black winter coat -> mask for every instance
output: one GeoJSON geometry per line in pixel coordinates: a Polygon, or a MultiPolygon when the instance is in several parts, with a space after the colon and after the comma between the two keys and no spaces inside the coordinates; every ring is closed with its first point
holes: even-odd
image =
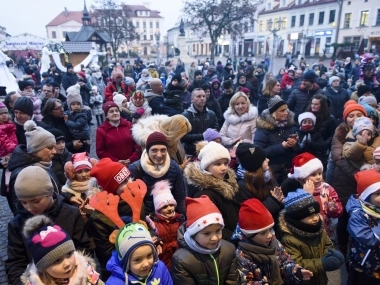
{"type": "Polygon", "coordinates": [[[349,99],[350,101],[350,97],[346,89],[341,88],[340,87],[336,93],[330,86],[328,87],[327,87],[325,91],[325,95],[331,102],[332,114],[335,118],[338,124],[342,122],[343,118],[344,103],[345,104],[349,99]]]}
{"type": "Polygon", "coordinates": [[[224,93],[222,93],[221,97],[218,98],[218,101],[221,108],[221,109],[223,115],[224,113],[228,108],[229,107],[229,103],[231,99],[234,94],[233,93],[229,95],[227,95],[224,93]]]}
{"type": "Polygon", "coordinates": [[[261,94],[263,95],[259,97],[257,104],[258,111],[259,115],[265,110],[268,109],[268,102],[270,98],[273,98],[268,94],[261,94]]]}
{"type": "Polygon", "coordinates": [[[249,99],[250,99],[252,105],[256,106],[258,100],[257,89],[258,88],[254,88],[254,87],[251,83],[247,82],[245,84],[241,84],[237,83],[234,85],[234,90],[235,90],[239,87],[245,87],[249,89],[250,91],[249,99]]]}
{"type": "MultiPolygon", "coordinates": [[[[19,285],[23,284],[20,279],[20,277],[26,269],[28,264],[32,262],[31,254],[26,245],[25,240],[22,234],[23,228],[26,220],[32,217],[33,215],[24,209],[22,205],[18,203],[17,208],[20,209],[17,214],[8,224],[8,251],[7,249],[8,258],[5,262],[5,266],[9,284],[14,285],[19,285]]],[[[61,227],[72,239],[77,250],[88,250],[90,247],[90,242],[85,230],[85,225],[83,220],[77,207],[65,203],[63,197],[54,193],[53,195],[54,203],[54,207],[44,212],[43,214],[48,216],[53,222],[61,227]]]]}
{"type": "Polygon", "coordinates": [[[71,154],[65,147],[63,154],[59,155],[60,154],[55,154],[52,161],[52,165],[51,168],[57,177],[61,185],[65,185],[67,179],[65,175],[64,167],[66,162],[71,161],[72,156],[72,152],[71,154]]]}
{"type": "Polygon", "coordinates": [[[66,72],[62,77],[62,81],[61,82],[63,87],[65,91],[70,87],[76,84],[78,80],[77,74],[73,73],[66,72]]]}
{"type": "Polygon", "coordinates": [[[298,130],[299,141],[301,145],[300,153],[301,152],[308,152],[312,154],[316,157],[322,160],[322,154],[327,150],[325,147],[325,143],[323,138],[320,132],[314,130],[307,132],[300,130],[298,130]],[[304,138],[309,134],[310,134],[311,141],[308,141],[304,143],[302,143],[304,138]]]}
{"type": "Polygon", "coordinates": [[[320,132],[324,140],[325,147],[326,149],[330,149],[333,136],[335,132],[337,125],[334,115],[330,115],[328,119],[324,120],[320,123],[319,122],[318,114],[313,114],[316,115],[317,120],[316,121],[316,130],[320,132]]]}
{"type": "Polygon", "coordinates": [[[206,83],[202,78],[202,80],[198,82],[199,81],[194,80],[189,87],[188,90],[190,93],[196,88],[201,88],[202,85],[205,84],[205,83],[209,85],[209,83],[206,83]]]}
{"type": "Polygon", "coordinates": [[[218,121],[219,128],[221,128],[223,126],[224,120],[223,114],[219,103],[217,99],[211,94],[210,95],[206,102],[206,107],[214,112],[218,121]]]}

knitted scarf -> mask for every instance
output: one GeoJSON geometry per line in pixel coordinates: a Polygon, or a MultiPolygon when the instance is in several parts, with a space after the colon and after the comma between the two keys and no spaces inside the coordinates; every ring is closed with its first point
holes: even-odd
{"type": "Polygon", "coordinates": [[[371,216],[378,218],[380,218],[380,207],[378,207],[368,202],[364,201],[361,199],[357,198],[359,201],[364,212],[371,216]]]}
{"type": "MultiPolygon", "coordinates": [[[[240,164],[237,169],[236,174],[239,179],[244,179],[244,176],[246,171],[240,164]]],[[[266,170],[264,173],[264,179],[266,183],[270,181],[271,177],[271,174],[269,170],[266,170]]]]}
{"type": "Polygon", "coordinates": [[[321,218],[319,221],[316,225],[311,225],[292,219],[285,214],[284,217],[288,228],[291,233],[297,236],[302,238],[306,238],[311,239],[320,236],[324,228],[323,229],[323,224],[321,218]]]}
{"type": "Polygon", "coordinates": [[[52,165],[52,164],[51,160],[50,162],[38,161],[40,162],[37,162],[32,165],[37,166],[38,166],[46,170],[49,170],[52,165]]]}
{"type": "Polygon", "coordinates": [[[168,153],[167,152],[166,158],[164,164],[160,165],[154,165],[150,159],[148,154],[147,154],[146,150],[144,150],[141,156],[141,161],[140,159],[142,169],[149,175],[155,178],[159,178],[166,174],[170,166],[170,157],[168,153]]]}

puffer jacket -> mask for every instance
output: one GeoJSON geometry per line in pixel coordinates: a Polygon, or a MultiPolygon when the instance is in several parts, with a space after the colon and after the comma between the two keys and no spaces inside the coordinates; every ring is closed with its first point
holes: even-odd
{"type": "Polygon", "coordinates": [[[272,172],[277,183],[281,184],[284,178],[289,172],[292,160],[299,150],[300,147],[283,149],[282,142],[287,140],[291,134],[296,134],[297,131],[294,125],[293,113],[289,111],[287,119],[287,124],[283,127],[278,127],[274,118],[270,114],[267,108],[258,118],[256,122],[257,130],[254,139],[254,143],[263,148],[266,152],[272,172]]]}
{"type": "Polygon", "coordinates": [[[297,120],[299,115],[305,111],[311,98],[315,95],[318,94],[324,94],[323,90],[320,89],[318,85],[314,82],[312,90],[306,90],[302,84],[297,89],[293,90],[289,97],[288,102],[288,106],[290,110],[294,112],[295,116],[294,117],[296,122],[297,120]]]}
{"type": "Polygon", "coordinates": [[[68,120],[65,121],[66,125],[71,133],[72,133],[74,139],[79,140],[86,140],[90,139],[90,128],[88,122],[88,118],[86,110],[82,110],[78,112],[68,112],[64,114],[68,116],[68,120]]]}
{"type": "MultiPolygon", "coordinates": [[[[26,211],[20,203],[17,204],[18,213],[8,224],[8,258],[5,262],[6,271],[8,278],[9,284],[14,285],[18,285],[22,284],[20,277],[26,269],[28,264],[32,262],[32,256],[26,245],[26,243],[22,233],[26,220],[33,216],[30,212],[26,211]]],[[[54,223],[58,225],[66,232],[67,232],[73,241],[77,250],[86,250],[90,248],[90,242],[85,230],[84,231],[85,226],[84,222],[77,207],[72,206],[64,202],[64,198],[60,195],[53,193],[54,207],[46,211],[43,214],[48,216],[54,223]]]]}
{"type": "Polygon", "coordinates": [[[165,100],[165,98],[163,94],[153,94],[152,90],[148,90],[145,92],[145,96],[152,110],[152,115],[158,114],[171,116],[176,115],[181,113],[181,111],[172,108],[166,105],[165,100]]]}
{"type": "Polygon", "coordinates": [[[95,115],[103,115],[104,113],[103,108],[102,110],[102,106],[103,100],[102,95],[98,94],[95,95],[91,94],[89,101],[90,106],[92,106],[92,113],[95,115]]]}
{"type": "Polygon", "coordinates": [[[239,116],[230,106],[224,114],[225,121],[220,131],[220,134],[222,138],[222,144],[227,147],[228,146],[232,146],[233,142],[238,138],[241,137],[242,142],[253,143],[254,136],[256,131],[256,121],[258,116],[258,112],[255,106],[250,105],[247,113],[239,116]]]}
{"type": "Polygon", "coordinates": [[[327,87],[325,91],[325,95],[331,102],[332,113],[335,118],[338,122],[339,123],[341,123],[343,119],[343,115],[344,105],[350,98],[349,94],[348,94],[347,90],[339,87],[336,91],[331,87],[327,87]]]}
{"type": "Polygon", "coordinates": [[[185,153],[189,155],[195,155],[195,143],[203,140],[203,134],[207,128],[219,129],[218,121],[214,112],[205,107],[203,112],[199,112],[194,108],[193,103],[188,109],[184,111],[182,115],[186,117],[189,121],[192,127],[192,130],[184,136],[181,140],[184,144],[185,153]]]}
{"type": "Polygon", "coordinates": [[[0,125],[0,143],[1,141],[0,148],[0,157],[2,157],[11,154],[18,144],[16,133],[16,127],[14,123],[10,121],[8,121],[0,125]]]}
{"type": "Polygon", "coordinates": [[[234,94],[235,93],[233,93],[229,95],[226,95],[223,91],[223,94],[218,99],[219,104],[221,108],[222,113],[224,113],[229,107],[229,103],[231,99],[234,94]]]}
{"type": "Polygon", "coordinates": [[[316,130],[320,132],[324,140],[324,144],[326,149],[330,149],[333,136],[334,135],[337,124],[334,116],[330,114],[329,118],[320,122],[320,119],[318,118],[318,114],[313,114],[317,117],[316,124],[316,130]]]}
{"type": "Polygon", "coordinates": [[[280,226],[283,232],[283,237],[281,241],[286,250],[291,256],[295,262],[304,268],[313,272],[313,275],[307,283],[313,285],[327,284],[328,282],[327,276],[323,266],[321,258],[327,253],[329,248],[334,249],[331,241],[324,230],[317,236],[306,237],[301,230],[296,230],[300,233],[297,234],[289,229],[288,225],[284,217],[286,210],[284,210],[280,216],[280,226]]]}
{"type": "Polygon", "coordinates": [[[235,201],[235,196],[238,191],[238,186],[234,171],[229,169],[224,180],[216,178],[214,176],[207,174],[200,169],[200,162],[196,161],[188,164],[184,170],[184,175],[186,182],[187,195],[193,198],[197,198],[203,195],[207,195],[220,211],[224,220],[225,226],[222,231],[222,238],[230,242],[232,234],[235,229],[237,224],[240,205],[235,201]]]}
{"type": "Polygon", "coordinates": [[[301,146],[300,152],[308,152],[312,154],[321,160],[322,156],[327,149],[325,147],[325,143],[320,132],[319,132],[314,129],[310,131],[303,131],[299,129],[297,132],[299,137],[299,141],[301,146]],[[310,135],[310,141],[306,141],[309,137],[310,135]]]}
{"type": "Polygon", "coordinates": [[[52,164],[51,168],[57,177],[61,185],[65,185],[67,179],[65,175],[65,172],[64,167],[66,162],[71,161],[72,155],[72,153],[71,153],[65,148],[63,153],[61,154],[54,154],[54,156],[52,160],[52,164]]]}
{"type": "Polygon", "coordinates": [[[172,270],[171,272],[174,285],[192,284],[203,285],[217,285],[221,284],[228,285],[236,285],[240,284],[237,270],[237,266],[235,254],[235,249],[234,245],[222,239],[219,251],[211,255],[202,254],[192,250],[185,242],[184,235],[186,228],[183,224],[178,231],[178,239],[179,249],[174,254],[172,260],[172,270]]]}

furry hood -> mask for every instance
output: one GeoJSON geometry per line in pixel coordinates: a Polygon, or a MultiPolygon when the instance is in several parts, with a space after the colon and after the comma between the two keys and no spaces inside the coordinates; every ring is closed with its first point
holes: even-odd
{"type": "Polygon", "coordinates": [[[132,132],[133,137],[135,141],[138,145],[145,146],[146,141],[149,135],[155,131],[162,132],[162,130],[160,126],[162,122],[166,121],[169,117],[166,115],[154,115],[144,118],[140,119],[133,125],[132,132]]]}
{"type": "MultiPolygon", "coordinates": [[[[262,112],[262,114],[258,117],[257,122],[257,128],[259,128],[269,130],[274,130],[277,126],[275,120],[271,115],[269,112],[269,109],[267,109],[262,112]]],[[[289,110],[288,113],[287,119],[287,123],[285,127],[289,127],[294,126],[294,113],[289,110]]]]}
{"type": "MultiPolygon", "coordinates": [[[[75,255],[77,267],[77,274],[75,278],[70,280],[70,282],[66,285],[79,285],[88,284],[88,279],[95,278],[99,278],[99,274],[95,272],[96,266],[95,262],[90,257],[86,256],[76,250],[74,253],[75,255]],[[89,266],[91,266],[94,272],[92,276],[89,276],[89,266]]],[[[28,265],[26,270],[20,278],[23,284],[28,285],[44,285],[43,281],[40,278],[36,267],[34,263],[28,265]]]]}
{"type": "Polygon", "coordinates": [[[225,198],[232,201],[234,197],[238,190],[238,186],[235,174],[233,170],[229,169],[227,173],[228,177],[225,181],[214,177],[204,172],[200,169],[200,162],[196,161],[188,164],[184,170],[184,175],[188,183],[189,184],[198,187],[202,190],[208,189],[217,192],[225,198]]]}
{"type": "Polygon", "coordinates": [[[284,215],[285,215],[286,210],[284,209],[280,212],[279,219],[279,226],[282,232],[283,231],[285,233],[292,234],[288,228],[287,224],[286,223],[284,215]]]}
{"type": "Polygon", "coordinates": [[[238,116],[232,108],[230,107],[225,111],[224,116],[225,120],[229,123],[233,125],[243,122],[248,121],[250,121],[257,118],[258,116],[258,111],[257,107],[250,105],[249,108],[248,112],[242,115],[243,116],[238,116]]]}

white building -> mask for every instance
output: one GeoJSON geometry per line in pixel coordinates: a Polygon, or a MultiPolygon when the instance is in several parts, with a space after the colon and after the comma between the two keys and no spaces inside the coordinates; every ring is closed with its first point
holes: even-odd
{"type": "Polygon", "coordinates": [[[66,37],[66,32],[77,32],[81,29],[82,25],[82,21],[83,11],[68,11],[66,7],[62,12],[46,25],[47,38],[51,39],[55,39],[62,40],[66,37]]]}

